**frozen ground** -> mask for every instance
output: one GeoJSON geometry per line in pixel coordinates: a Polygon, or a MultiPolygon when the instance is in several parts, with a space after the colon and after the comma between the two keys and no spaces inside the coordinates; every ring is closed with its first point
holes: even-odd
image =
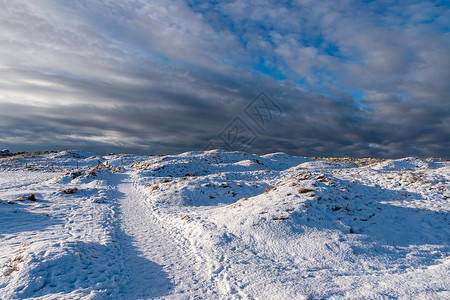
{"type": "Polygon", "coordinates": [[[186,153],[174,156],[93,155],[78,151],[49,152],[0,157],[0,299],[147,299],[151,298],[176,299],[206,298],[211,299],[450,299],[450,192],[449,187],[450,163],[446,160],[407,158],[398,160],[309,158],[293,157],[281,153],[259,156],[236,152],[215,151],[186,153]]]}

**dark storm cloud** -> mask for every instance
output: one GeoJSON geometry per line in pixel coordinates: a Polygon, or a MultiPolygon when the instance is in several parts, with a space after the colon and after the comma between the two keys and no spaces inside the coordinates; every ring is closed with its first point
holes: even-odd
{"type": "Polygon", "coordinates": [[[222,1],[212,5],[209,1],[124,1],[116,3],[108,1],[0,1],[4,8],[0,13],[0,143],[0,147],[22,150],[74,148],[99,152],[148,152],[171,153],[202,149],[211,142],[226,148],[219,136],[237,116],[257,135],[247,151],[262,153],[280,151],[307,156],[379,156],[394,157],[412,155],[449,157],[450,137],[450,64],[449,6],[439,1],[401,1],[391,4],[384,1],[322,1],[319,5],[311,1],[272,2],[263,0],[247,1],[222,1]],[[262,130],[243,110],[261,90],[267,91],[284,113],[268,121],[262,130]]]}

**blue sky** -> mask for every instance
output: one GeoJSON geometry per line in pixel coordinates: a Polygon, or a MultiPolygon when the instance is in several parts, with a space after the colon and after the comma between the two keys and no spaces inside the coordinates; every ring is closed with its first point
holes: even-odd
{"type": "Polygon", "coordinates": [[[73,148],[97,152],[170,153],[204,149],[211,144],[219,148],[260,153],[282,151],[292,154],[310,156],[375,156],[380,157],[427,156],[449,157],[450,139],[450,7],[447,1],[222,1],[102,1],[0,0],[3,8],[0,14],[0,108],[0,147],[16,151],[73,148]],[[256,96],[265,91],[282,113],[269,117],[263,129],[244,110],[249,104],[260,105],[256,96]],[[243,121],[244,134],[256,136],[251,143],[231,144],[220,135],[234,124],[235,117],[243,121]]]}

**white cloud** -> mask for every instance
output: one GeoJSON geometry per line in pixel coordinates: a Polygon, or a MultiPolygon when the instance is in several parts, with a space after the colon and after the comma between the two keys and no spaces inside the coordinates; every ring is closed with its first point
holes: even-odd
{"type": "MultiPolygon", "coordinates": [[[[205,2],[189,1],[146,1],[132,0],[117,2],[94,0],[64,2],[53,0],[27,1],[0,1],[4,8],[0,12],[0,93],[2,141],[11,141],[11,135],[21,136],[24,142],[38,130],[47,131],[41,135],[41,146],[54,127],[58,127],[56,138],[68,144],[86,134],[85,144],[97,142],[108,146],[108,141],[124,140],[124,144],[136,146],[141,136],[153,136],[143,148],[174,149],[191,141],[190,148],[203,143],[202,135],[215,134],[250,101],[261,88],[279,95],[287,113],[282,133],[274,133],[271,145],[282,144],[288,147],[278,150],[297,151],[303,144],[289,133],[302,124],[315,139],[314,148],[330,152],[339,145],[353,153],[376,153],[377,149],[383,149],[383,155],[405,152],[409,143],[424,144],[447,137],[449,120],[450,38],[448,31],[449,6],[438,7],[433,1],[415,1],[390,3],[385,1],[309,1],[275,2],[266,0],[205,2]],[[364,96],[355,102],[350,96],[356,89],[364,96]],[[119,120],[126,120],[127,125],[113,125],[119,120]],[[424,125],[416,126],[418,117],[424,125]],[[182,132],[188,126],[190,133],[182,132]],[[410,140],[401,141],[403,135],[410,140]],[[379,148],[366,145],[379,144],[379,148]],[[34,118],[41,118],[41,125],[34,118]]],[[[442,146],[415,147],[436,152],[446,148],[442,146]]]]}

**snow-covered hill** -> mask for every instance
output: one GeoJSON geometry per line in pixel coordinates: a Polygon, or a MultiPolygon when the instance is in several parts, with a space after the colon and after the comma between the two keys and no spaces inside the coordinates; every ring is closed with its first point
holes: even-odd
{"type": "Polygon", "coordinates": [[[261,156],[216,150],[205,152],[191,152],[172,156],[94,155],[79,151],[72,151],[8,154],[0,159],[0,299],[36,298],[41,299],[136,299],[159,298],[180,299],[199,298],[218,299],[358,299],[375,298],[450,299],[450,188],[450,162],[444,160],[408,158],[393,160],[344,158],[304,158],[278,153],[261,156]]]}

